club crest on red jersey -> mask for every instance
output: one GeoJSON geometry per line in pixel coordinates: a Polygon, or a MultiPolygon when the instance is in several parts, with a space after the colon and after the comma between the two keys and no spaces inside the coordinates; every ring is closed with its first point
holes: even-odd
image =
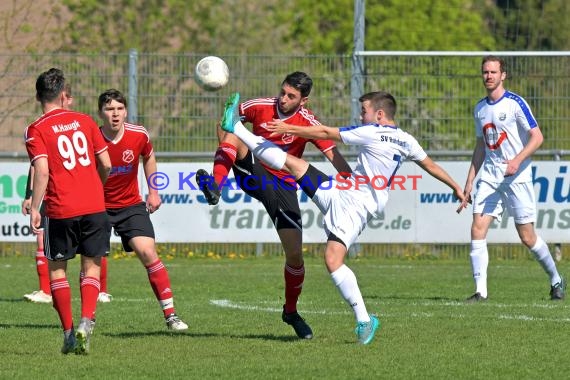
{"type": "Polygon", "coordinates": [[[129,163],[133,161],[134,159],[134,153],[132,150],[128,149],[128,150],[123,151],[122,158],[123,161],[127,163],[129,163]]]}

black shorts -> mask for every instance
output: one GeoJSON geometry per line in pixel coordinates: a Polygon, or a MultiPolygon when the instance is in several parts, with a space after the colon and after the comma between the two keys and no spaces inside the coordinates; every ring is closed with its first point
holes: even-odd
{"type": "Polygon", "coordinates": [[[247,155],[244,159],[236,161],[233,167],[234,176],[239,186],[245,193],[258,200],[262,203],[269,215],[277,230],[294,228],[302,231],[302,225],[301,214],[297,196],[296,183],[290,184],[278,178],[264,168],[258,160],[257,161],[249,150],[247,155]]]}
{"type": "Polygon", "coordinates": [[[45,224],[44,231],[44,245],[45,255],[48,260],[57,261],[65,261],[74,258],[77,252],[89,257],[102,257],[108,255],[110,248],[110,239],[111,227],[106,212],[97,213],[69,218],[57,219],[46,217],[44,219],[45,224]]]}
{"type": "Polygon", "coordinates": [[[134,250],[129,246],[129,242],[132,238],[140,236],[146,237],[155,238],[154,228],[150,219],[149,212],[147,211],[145,203],[140,203],[138,204],[118,209],[107,209],[107,213],[111,224],[116,234],[121,237],[122,244],[125,252],[131,252],[134,250]]]}

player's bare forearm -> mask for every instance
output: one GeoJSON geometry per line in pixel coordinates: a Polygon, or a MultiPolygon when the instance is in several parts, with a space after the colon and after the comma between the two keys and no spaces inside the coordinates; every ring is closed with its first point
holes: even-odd
{"type": "Polygon", "coordinates": [[[453,190],[455,197],[459,199],[462,204],[465,199],[463,192],[463,190],[444,169],[428,157],[427,156],[424,160],[415,162],[433,177],[444,183],[453,190]]]}
{"type": "Polygon", "coordinates": [[[152,154],[148,157],[143,157],[143,167],[148,188],[149,193],[146,202],[146,206],[149,212],[152,213],[159,209],[161,205],[161,200],[158,193],[158,190],[152,186],[149,185],[148,182],[149,177],[157,171],[157,163],[154,154],[152,154]]]}
{"type": "Polygon", "coordinates": [[[49,170],[48,163],[46,158],[40,158],[33,162],[34,166],[32,188],[31,210],[39,211],[40,205],[45,193],[49,179],[49,170]]]}
{"type": "Polygon", "coordinates": [[[352,174],[352,169],[348,163],[336,147],[323,153],[332,164],[335,168],[340,174],[346,173],[347,177],[351,172],[352,174]]]}
{"type": "Polygon", "coordinates": [[[96,155],[97,161],[97,170],[100,178],[103,184],[105,184],[107,180],[112,167],[110,157],[107,151],[105,151],[96,155]]]}
{"type": "Polygon", "coordinates": [[[543,134],[538,126],[529,131],[529,139],[527,143],[523,149],[517,154],[516,159],[520,163],[529,158],[535,153],[542,144],[544,140],[543,134]]]}
{"type": "Polygon", "coordinates": [[[308,127],[306,126],[303,127],[289,124],[277,119],[275,119],[267,124],[267,129],[275,134],[284,134],[286,133],[309,139],[331,140],[335,141],[342,142],[340,135],[339,129],[322,125],[317,125],[308,127]]]}

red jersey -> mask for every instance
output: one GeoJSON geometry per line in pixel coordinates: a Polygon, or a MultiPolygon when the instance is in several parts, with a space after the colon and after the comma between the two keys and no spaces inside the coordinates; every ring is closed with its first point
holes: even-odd
{"type": "Polygon", "coordinates": [[[99,132],[97,123],[88,115],[78,112],[61,109],[55,109],[43,115],[29,126],[25,132],[25,138],[27,151],[32,164],[39,158],[48,158],[49,178],[43,202],[45,206],[45,213],[49,218],[61,219],[96,213],[105,211],[103,195],[103,186],[96,167],[95,156],[105,151],[107,147],[99,132]]]}
{"type": "Polygon", "coordinates": [[[113,141],[106,137],[101,128],[101,134],[107,142],[112,168],[108,179],[104,187],[106,208],[111,209],[123,208],[140,203],[142,200],[138,183],[138,172],[140,157],[149,158],[153,153],[153,149],[148,132],[143,126],[125,123],[122,136],[117,141],[113,141]]]}
{"type": "MultiPolygon", "coordinates": [[[[322,153],[332,149],[336,146],[334,142],[330,140],[323,140],[307,139],[289,134],[285,134],[274,136],[266,129],[266,123],[275,119],[280,119],[289,124],[308,127],[321,124],[310,110],[301,107],[292,115],[288,117],[284,117],[280,112],[278,108],[278,97],[262,98],[248,100],[239,105],[239,112],[244,122],[251,122],[253,126],[252,132],[279,146],[282,150],[296,157],[301,158],[307,143],[310,142],[316,146],[322,153]]],[[[280,178],[291,175],[286,171],[273,169],[262,163],[266,170],[280,178]]]]}

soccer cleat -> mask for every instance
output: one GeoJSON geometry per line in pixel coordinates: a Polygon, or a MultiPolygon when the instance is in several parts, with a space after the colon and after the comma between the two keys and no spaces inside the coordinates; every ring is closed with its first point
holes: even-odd
{"type": "Polygon", "coordinates": [[[562,300],[565,298],[566,282],[564,278],[561,278],[561,281],[552,286],[551,285],[550,294],[551,300],[562,300]]]}
{"type": "Polygon", "coordinates": [[[370,343],[373,339],[376,331],[380,326],[380,322],[378,318],[374,315],[370,315],[370,322],[358,322],[357,326],[356,326],[355,330],[359,343],[366,345],[370,343]]]}
{"type": "Polygon", "coordinates": [[[36,303],[52,303],[52,296],[43,292],[42,290],[37,290],[39,291],[33,291],[32,293],[23,295],[25,296],[23,297],[28,301],[36,303]]]}
{"type": "Polygon", "coordinates": [[[92,319],[88,318],[81,318],[80,323],[75,334],[75,337],[77,341],[77,344],[75,349],[75,353],[84,355],[88,354],[89,350],[90,338],[92,331],[92,319]]]}
{"type": "Polygon", "coordinates": [[[477,292],[465,300],[466,303],[474,303],[483,302],[487,301],[487,297],[483,297],[479,292],[477,292]]]}
{"type": "Polygon", "coordinates": [[[167,327],[170,330],[180,331],[188,329],[188,325],[181,320],[175,313],[171,313],[165,318],[167,327]]]}
{"type": "Polygon", "coordinates": [[[98,296],[97,301],[101,303],[110,303],[112,300],[113,296],[109,294],[104,292],[100,292],[98,296]]]}
{"type": "Polygon", "coordinates": [[[71,352],[75,352],[77,343],[74,331],[73,329],[72,329],[65,332],[64,333],[64,338],[63,345],[61,349],[62,354],[67,354],[71,352]]]}
{"type": "Polygon", "coordinates": [[[285,310],[283,310],[282,315],[282,320],[289,325],[292,326],[295,332],[300,339],[313,339],[313,333],[310,327],[300,315],[296,311],[292,313],[285,313],[285,310]]]}
{"type": "Polygon", "coordinates": [[[235,123],[239,120],[239,115],[237,109],[240,97],[240,93],[232,93],[228,98],[225,105],[223,117],[221,122],[221,126],[222,130],[232,133],[234,132],[234,127],[235,123]]]}
{"type": "Polygon", "coordinates": [[[203,193],[209,205],[215,205],[219,202],[220,196],[220,191],[214,179],[207,171],[203,169],[199,169],[196,173],[196,182],[203,193]]]}

